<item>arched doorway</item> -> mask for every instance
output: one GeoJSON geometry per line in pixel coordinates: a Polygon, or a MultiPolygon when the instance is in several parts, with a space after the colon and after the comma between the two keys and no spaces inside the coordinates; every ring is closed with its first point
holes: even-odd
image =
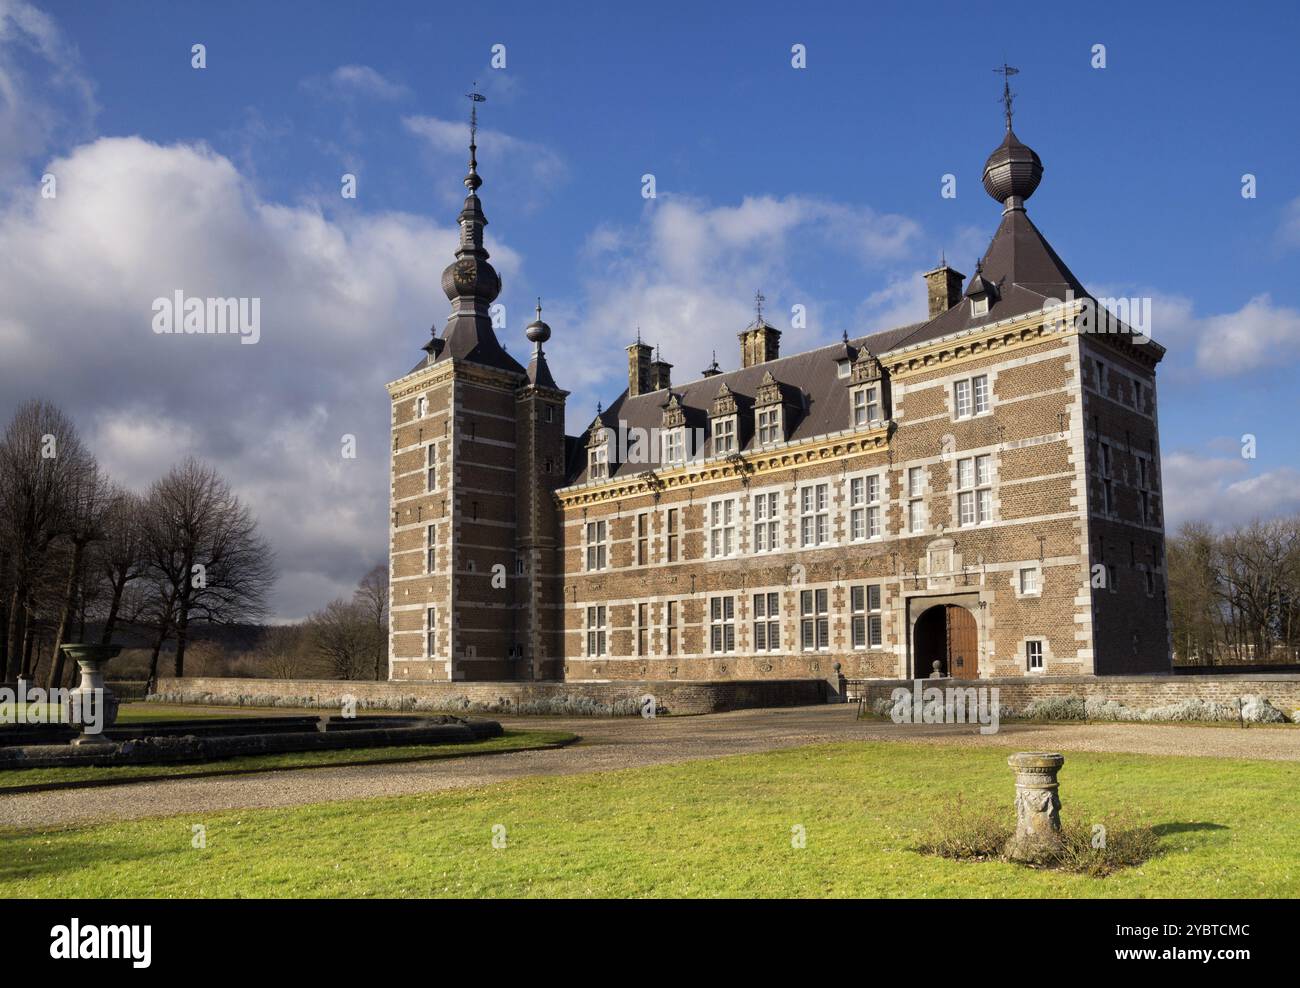
{"type": "Polygon", "coordinates": [[[913,675],[918,678],[928,678],[934,670],[934,662],[938,662],[941,675],[959,679],[978,679],[978,631],[975,618],[971,611],[960,605],[948,603],[927,608],[917,619],[913,635],[913,675]]]}

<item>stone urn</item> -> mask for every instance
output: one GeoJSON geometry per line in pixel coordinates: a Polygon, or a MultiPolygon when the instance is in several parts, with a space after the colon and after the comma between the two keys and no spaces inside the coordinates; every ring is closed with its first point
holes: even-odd
{"type": "Polygon", "coordinates": [[[73,724],[82,728],[78,742],[93,740],[99,731],[115,723],[119,707],[119,701],[106,686],[104,669],[108,662],[120,653],[122,646],[98,644],[63,644],[61,649],[66,657],[76,662],[80,671],[80,682],[71,692],[70,719],[73,724]]]}
{"type": "Polygon", "coordinates": [[[1015,771],[1015,804],[1017,820],[1016,834],[1007,842],[1005,852],[1012,860],[1037,864],[1049,863],[1057,859],[1062,848],[1059,813],[1060,805],[1057,775],[1065,760],[1060,753],[1023,752],[1009,756],[1008,763],[1015,771]]]}

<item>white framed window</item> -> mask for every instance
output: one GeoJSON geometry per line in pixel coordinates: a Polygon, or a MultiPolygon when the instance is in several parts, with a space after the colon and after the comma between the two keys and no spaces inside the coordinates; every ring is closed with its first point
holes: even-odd
{"type": "Polygon", "coordinates": [[[972,316],[977,317],[987,315],[989,308],[989,297],[986,295],[979,298],[971,298],[972,316]]]}
{"type": "Polygon", "coordinates": [[[1026,667],[1028,672],[1044,672],[1044,642],[1040,639],[1030,639],[1025,642],[1026,667]]]}
{"type": "Polygon", "coordinates": [[[735,651],[734,596],[710,597],[710,645],[712,653],[726,653],[735,651]]]}
{"type": "Polygon", "coordinates": [[[661,460],[667,464],[679,464],[684,463],[686,458],[685,439],[685,427],[677,427],[661,432],[661,460]]]}
{"type": "Polygon", "coordinates": [[[416,405],[416,418],[424,418],[427,414],[428,404],[427,397],[422,395],[417,398],[416,405]]]}
{"type": "Polygon", "coordinates": [[[718,454],[725,454],[737,451],[736,434],[736,416],[731,416],[713,419],[713,453],[718,454]]]}
{"type": "Polygon", "coordinates": [[[437,653],[436,646],[436,608],[428,608],[426,612],[426,658],[435,658],[437,653]]]}
{"type": "Polygon", "coordinates": [[[737,548],[735,517],[736,513],[736,500],[732,498],[711,501],[708,506],[708,519],[709,555],[715,558],[733,555],[737,548]]]}
{"type": "Polygon", "coordinates": [[[824,589],[800,591],[800,627],[801,649],[805,651],[823,651],[829,648],[829,630],[828,591],[824,589]]]}
{"type": "Polygon", "coordinates": [[[641,602],[636,605],[636,614],[637,656],[645,656],[649,654],[649,603],[641,602]]]}
{"type": "Polygon", "coordinates": [[[436,473],[437,465],[437,446],[431,443],[426,448],[426,490],[430,492],[437,490],[437,477],[436,473]]]}
{"type": "Polygon", "coordinates": [[[589,450],[589,479],[594,480],[606,479],[608,475],[608,445],[600,445],[589,450]]]}
{"type": "Polygon", "coordinates": [[[753,539],[752,544],[754,552],[772,552],[780,549],[780,519],[779,506],[780,496],[779,492],[763,492],[753,496],[752,507],[753,529],[753,539]]]}
{"type": "Polygon", "coordinates": [[[873,474],[849,479],[850,537],[855,541],[878,538],[881,534],[881,479],[879,475],[873,474]]]}
{"type": "Polygon", "coordinates": [[[863,427],[881,419],[880,388],[876,385],[870,385],[853,390],[852,395],[853,423],[854,427],[863,427]]]}
{"type": "Polygon", "coordinates": [[[908,468],[906,486],[908,498],[907,507],[907,528],[910,533],[917,533],[925,531],[926,517],[924,497],[925,487],[925,469],[921,467],[908,468]]]}
{"type": "Polygon", "coordinates": [[[824,544],[829,541],[829,512],[828,483],[805,485],[800,490],[800,519],[801,545],[805,547],[824,544]]]}
{"type": "Polygon", "coordinates": [[[850,361],[846,359],[837,361],[837,378],[842,379],[849,377],[851,372],[851,365],[850,361]]]}
{"type": "Polygon", "coordinates": [[[1037,566],[1021,567],[1018,572],[1018,591],[1021,596],[1031,596],[1040,594],[1040,572],[1037,566]]]}
{"type": "Polygon", "coordinates": [[[957,460],[958,522],[961,527],[989,522],[992,516],[991,458],[987,453],[957,460]]]}
{"type": "Polygon", "coordinates": [[[768,445],[780,442],[783,438],[781,422],[781,410],[779,406],[761,409],[756,412],[758,445],[768,445]]]}
{"type": "Polygon", "coordinates": [[[586,570],[591,571],[602,570],[606,568],[607,562],[607,524],[605,520],[587,522],[585,527],[586,543],[586,570]]]}
{"type": "Polygon", "coordinates": [[[850,586],[850,595],[852,647],[856,649],[873,648],[881,647],[882,641],[882,613],[881,588],[878,584],[850,586]]]}
{"type": "Polygon", "coordinates": [[[779,594],[775,592],[753,594],[753,646],[755,651],[775,652],[780,650],[779,594]]]}
{"type": "Polygon", "coordinates": [[[604,656],[607,652],[606,605],[595,605],[586,607],[587,619],[587,648],[586,653],[588,657],[604,656]]]}
{"type": "Polygon", "coordinates": [[[956,419],[966,418],[988,412],[990,408],[988,375],[977,375],[970,378],[955,381],[953,387],[954,411],[956,419]]]}

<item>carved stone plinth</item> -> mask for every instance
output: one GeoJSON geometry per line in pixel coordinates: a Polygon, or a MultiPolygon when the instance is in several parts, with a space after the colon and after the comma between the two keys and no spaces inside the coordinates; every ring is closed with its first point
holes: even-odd
{"type": "Polygon", "coordinates": [[[1058,785],[1057,774],[1065,760],[1060,753],[1025,752],[1009,756],[1008,763],[1015,771],[1017,830],[1005,849],[1007,856],[1013,860],[1031,863],[1047,863],[1057,858],[1061,849],[1058,785]]]}
{"type": "Polygon", "coordinates": [[[96,735],[106,727],[112,726],[116,722],[119,706],[117,698],[106,686],[104,672],[105,665],[120,652],[122,646],[94,644],[65,644],[60,647],[65,655],[76,662],[80,670],[80,682],[72,692],[79,701],[72,722],[83,730],[73,744],[90,743],[100,740],[96,735]],[[88,731],[92,724],[96,728],[95,735],[88,731]]]}

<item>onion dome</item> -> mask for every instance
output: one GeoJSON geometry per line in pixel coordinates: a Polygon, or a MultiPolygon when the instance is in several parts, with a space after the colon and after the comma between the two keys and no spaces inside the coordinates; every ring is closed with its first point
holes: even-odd
{"type": "Polygon", "coordinates": [[[1012,130],[1009,121],[1003,143],[987,159],[983,173],[983,184],[986,191],[993,199],[1003,204],[1006,210],[1024,208],[1024,201],[1032,195],[1040,183],[1043,172],[1043,165],[1037,153],[1018,139],[1012,130]]]}
{"type": "Polygon", "coordinates": [[[551,327],[541,319],[542,306],[540,296],[537,301],[536,312],[537,319],[527,326],[525,334],[528,340],[540,346],[549,340],[551,333],[551,327]]]}

